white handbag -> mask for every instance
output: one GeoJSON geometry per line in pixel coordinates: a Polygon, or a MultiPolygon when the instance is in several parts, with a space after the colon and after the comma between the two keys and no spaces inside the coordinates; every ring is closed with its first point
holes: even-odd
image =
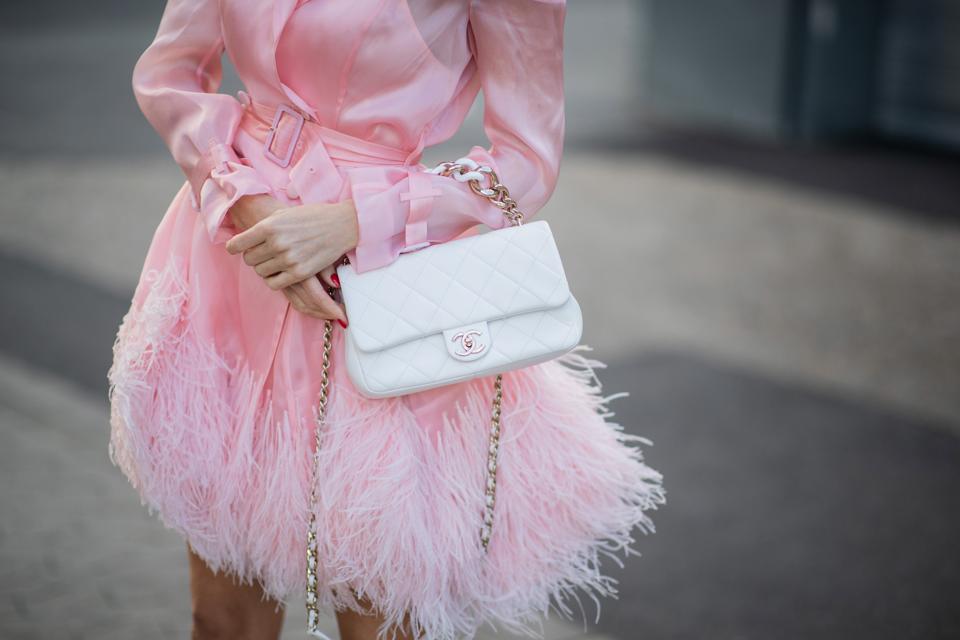
{"type": "MultiPolygon", "coordinates": [[[[360,394],[375,398],[398,396],[535,364],[560,356],[577,346],[582,334],[582,313],[570,290],[549,224],[542,220],[524,224],[513,200],[509,204],[500,206],[514,225],[404,253],[387,266],[358,274],[349,263],[338,267],[342,298],[348,318],[345,345],[345,359],[349,376],[360,394]]],[[[478,194],[497,203],[510,196],[492,170],[464,157],[453,163],[443,163],[430,171],[468,182],[478,194]],[[487,189],[479,187],[479,179],[485,177],[491,184],[487,189]]]]}
{"type": "MultiPolygon", "coordinates": [[[[348,375],[360,394],[373,398],[393,397],[495,374],[487,462],[486,501],[480,533],[481,548],[486,552],[492,533],[499,445],[503,372],[537,364],[561,356],[576,347],[582,335],[582,312],[569,287],[550,227],[543,219],[522,225],[523,215],[494,171],[468,158],[442,163],[427,171],[468,183],[472,191],[500,208],[512,225],[403,253],[389,265],[358,274],[348,262],[337,267],[340,291],[348,318],[344,354],[348,375]]],[[[307,605],[309,630],[317,636],[317,558],[314,509],[317,477],[312,486],[307,551],[307,605]]],[[[316,447],[319,452],[326,407],[332,324],[328,319],[325,329],[321,391],[317,418],[316,447]]]]}

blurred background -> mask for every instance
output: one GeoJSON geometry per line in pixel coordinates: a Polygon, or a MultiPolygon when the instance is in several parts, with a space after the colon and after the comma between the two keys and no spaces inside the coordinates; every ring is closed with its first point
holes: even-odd
{"type": "MultiPolygon", "coordinates": [[[[652,438],[646,460],[665,475],[669,503],[654,515],[658,534],[636,540],[641,556],[606,568],[621,583],[619,599],[584,604],[586,621],[550,620],[547,638],[638,639],[960,638],[960,149],[960,1],[939,0],[570,0],[566,28],[567,144],[558,191],[541,215],[552,221],[575,293],[585,309],[585,340],[609,366],[600,373],[606,393],[630,392],[610,405],[625,430],[652,438]]],[[[189,610],[185,546],[146,512],[107,455],[106,372],[115,331],[130,299],[152,232],[184,178],[134,103],[129,81],[134,62],[155,34],[163,3],[113,0],[31,2],[7,0],[0,5],[0,463],[0,638],[187,638],[189,610]]],[[[445,160],[483,140],[480,101],[461,132],[446,145],[427,151],[427,163],[445,160]]],[[[302,637],[302,611],[292,608],[285,638],[302,637]]],[[[228,77],[224,91],[241,88],[228,77]]]]}

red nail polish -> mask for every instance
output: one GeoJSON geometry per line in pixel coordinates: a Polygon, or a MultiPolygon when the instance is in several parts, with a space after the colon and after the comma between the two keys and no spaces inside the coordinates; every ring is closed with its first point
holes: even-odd
{"type": "Polygon", "coordinates": [[[334,272],[331,276],[331,279],[336,287],[340,289],[341,283],[340,285],[340,280],[337,274],[334,272]]]}
{"type": "Polygon", "coordinates": [[[338,321],[343,328],[346,329],[348,324],[343,321],[338,319],[338,321]]]}

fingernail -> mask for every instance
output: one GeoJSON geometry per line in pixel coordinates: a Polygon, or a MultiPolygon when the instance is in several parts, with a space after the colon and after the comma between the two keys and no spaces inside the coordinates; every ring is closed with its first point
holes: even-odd
{"type": "Polygon", "coordinates": [[[347,327],[347,323],[342,320],[338,319],[338,321],[343,328],[346,329],[347,327]]]}
{"type": "Polygon", "coordinates": [[[333,273],[331,276],[331,279],[336,287],[340,289],[340,280],[337,274],[333,273]]]}

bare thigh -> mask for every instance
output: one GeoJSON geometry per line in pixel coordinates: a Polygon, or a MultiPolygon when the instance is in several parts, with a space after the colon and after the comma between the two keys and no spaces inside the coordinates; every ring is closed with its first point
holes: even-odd
{"type": "Polygon", "coordinates": [[[235,640],[278,640],[282,628],[284,612],[277,601],[266,597],[261,587],[255,584],[240,584],[229,574],[213,572],[205,562],[188,547],[190,574],[190,583],[193,623],[192,640],[230,639],[235,640]]]}

